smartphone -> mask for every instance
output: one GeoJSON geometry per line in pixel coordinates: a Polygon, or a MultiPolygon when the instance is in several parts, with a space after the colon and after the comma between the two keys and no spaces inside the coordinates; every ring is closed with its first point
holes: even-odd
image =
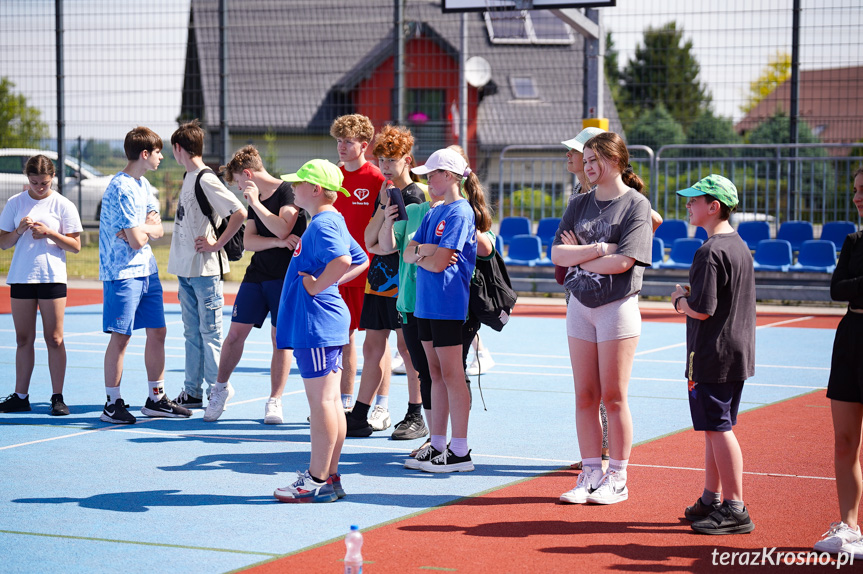
{"type": "Polygon", "coordinates": [[[398,215],[395,221],[403,221],[408,219],[406,212],[404,200],[400,189],[396,187],[388,187],[387,191],[390,201],[390,205],[398,205],[398,215]]]}

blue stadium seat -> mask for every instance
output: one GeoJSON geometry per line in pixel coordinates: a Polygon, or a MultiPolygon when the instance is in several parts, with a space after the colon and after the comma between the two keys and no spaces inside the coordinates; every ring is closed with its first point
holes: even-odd
{"type": "Polygon", "coordinates": [[[538,261],[542,258],[542,249],[541,242],[537,236],[528,234],[520,234],[512,238],[509,247],[508,255],[503,259],[507,265],[516,265],[535,266],[538,261]]]}
{"type": "Polygon", "coordinates": [[[836,221],[826,223],[823,225],[820,237],[821,240],[832,241],[838,250],[843,246],[846,236],[857,231],[857,227],[852,221],[836,221]]]}
{"type": "Polygon", "coordinates": [[[549,245],[553,240],[557,230],[560,224],[561,218],[553,217],[547,217],[539,220],[536,234],[540,239],[543,245],[549,245]]]}
{"type": "Polygon", "coordinates": [[[767,221],[743,221],[738,226],[737,231],[740,236],[747,244],[750,250],[754,251],[757,247],[758,243],[763,240],[770,239],[770,227],[767,221]]]}
{"type": "Polygon", "coordinates": [[[661,265],[662,268],[677,269],[690,269],[696,251],[703,243],[702,239],[684,237],[674,240],[668,259],[661,265]]]}
{"type": "Polygon", "coordinates": [[[688,237],[688,229],[687,224],[682,220],[670,219],[665,221],[655,230],[655,236],[663,240],[665,246],[672,245],[676,239],[688,237]]]}
{"type": "Polygon", "coordinates": [[[770,239],[759,242],[754,255],[754,267],[757,270],[770,271],[788,271],[792,263],[792,247],[789,241],[781,239],[770,239]]]}
{"type": "Polygon", "coordinates": [[[797,263],[791,266],[790,271],[832,273],[836,266],[836,246],[832,241],[820,240],[811,240],[803,243],[800,249],[797,263]]]}
{"type": "Polygon", "coordinates": [[[506,217],[501,220],[498,236],[502,238],[505,245],[509,246],[511,239],[517,235],[531,234],[531,227],[530,220],[525,217],[506,217]]]}
{"type": "Polygon", "coordinates": [[[552,245],[553,244],[549,243],[546,249],[545,257],[538,261],[536,265],[540,266],[553,267],[554,265],[551,260],[551,253],[552,245]]]}
{"type": "Polygon", "coordinates": [[[807,221],[787,221],[782,223],[777,233],[776,239],[788,241],[791,245],[793,251],[798,252],[801,246],[804,241],[812,240],[814,237],[814,232],[812,223],[807,221]]]}
{"type": "Polygon", "coordinates": [[[706,231],[703,227],[696,227],[695,234],[694,232],[694,237],[703,240],[701,241],[705,241],[708,239],[708,235],[706,231]]]}
{"type": "Polygon", "coordinates": [[[655,269],[661,267],[664,261],[665,249],[663,240],[659,238],[654,236],[652,246],[652,267],[655,269]]]}
{"type": "Polygon", "coordinates": [[[498,235],[497,234],[495,241],[495,248],[498,253],[503,257],[504,255],[504,243],[502,238],[498,235]]]}

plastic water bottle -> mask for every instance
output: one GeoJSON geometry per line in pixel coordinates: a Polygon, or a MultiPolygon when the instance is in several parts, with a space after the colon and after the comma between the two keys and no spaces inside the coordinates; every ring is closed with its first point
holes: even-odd
{"type": "Polygon", "coordinates": [[[357,525],[352,525],[349,532],[346,536],[345,540],[346,546],[346,554],[344,560],[344,574],[362,574],[363,570],[363,560],[361,552],[361,548],[363,543],[363,537],[357,525]]]}

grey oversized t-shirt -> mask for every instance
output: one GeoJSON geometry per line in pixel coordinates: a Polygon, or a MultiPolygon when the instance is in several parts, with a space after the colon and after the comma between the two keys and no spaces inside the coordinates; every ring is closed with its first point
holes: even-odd
{"type": "Polygon", "coordinates": [[[561,232],[565,230],[573,231],[582,246],[601,242],[617,244],[617,254],[633,258],[636,262],[628,271],[618,274],[601,274],[585,271],[579,266],[569,267],[564,285],[578,301],[587,307],[594,308],[622,299],[640,291],[644,267],[651,265],[652,243],[651,207],[647,198],[633,188],[613,200],[605,202],[595,200],[595,190],[575,196],[571,200],[564,214],[554,240],[554,246],[563,244],[560,238],[561,232]]]}

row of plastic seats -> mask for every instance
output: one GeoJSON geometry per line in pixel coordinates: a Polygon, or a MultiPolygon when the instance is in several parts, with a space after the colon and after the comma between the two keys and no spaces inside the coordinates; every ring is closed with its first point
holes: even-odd
{"type": "MultiPolygon", "coordinates": [[[[532,235],[530,218],[513,216],[502,218],[500,225],[498,235],[503,239],[504,245],[509,246],[512,241],[516,236],[523,235],[532,235]]],[[[549,245],[553,240],[560,223],[561,219],[557,217],[547,217],[539,220],[535,236],[539,238],[542,245],[549,245]]]]}
{"type": "MultiPolygon", "coordinates": [[[[782,239],[764,239],[756,245],[754,256],[754,265],[756,270],[775,271],[790,271],[832,273],[836,265],[836,246],[832,241],[822,240],[809,240],[801,243],[796,264],[793,259],[793,249],[790,241],[782,239]]],[[[695,253],[703,243],[702,238],[681,238],[674,240],[668,259],[664,260],[665,246],[662,239],[653,237],[653,268],[690,269],[695,253]]]]}
{"type": "MultiPolygon", "coordinates": [[[[788,221],[781,224],[777,234],[776,239],[789,241],[793,252],[799,252],[803,243],[814,239],[814,229],[812,223],[807,221],[788,221]]],[[[755,251],[760,241],[770,239],[770,225],[765,221],[747,221],[739,223],[736,231],[747,244],[751,250],[755,251]]],[[[833,242],[839,249],[843,244],[846,236],[857,231],[857,225],[847,220],[824,223],[819,239],[833,242]]],[[[655,236],[663,240],[666,245],[672,245],[676,239],[688,238],[688,224],[682,220],[673,219],[664,221],[656,231],[655,236]]],[[[707,236],[705,230],[699,227],[695,233],[695,238],[706,240],[707,236]]]]}

